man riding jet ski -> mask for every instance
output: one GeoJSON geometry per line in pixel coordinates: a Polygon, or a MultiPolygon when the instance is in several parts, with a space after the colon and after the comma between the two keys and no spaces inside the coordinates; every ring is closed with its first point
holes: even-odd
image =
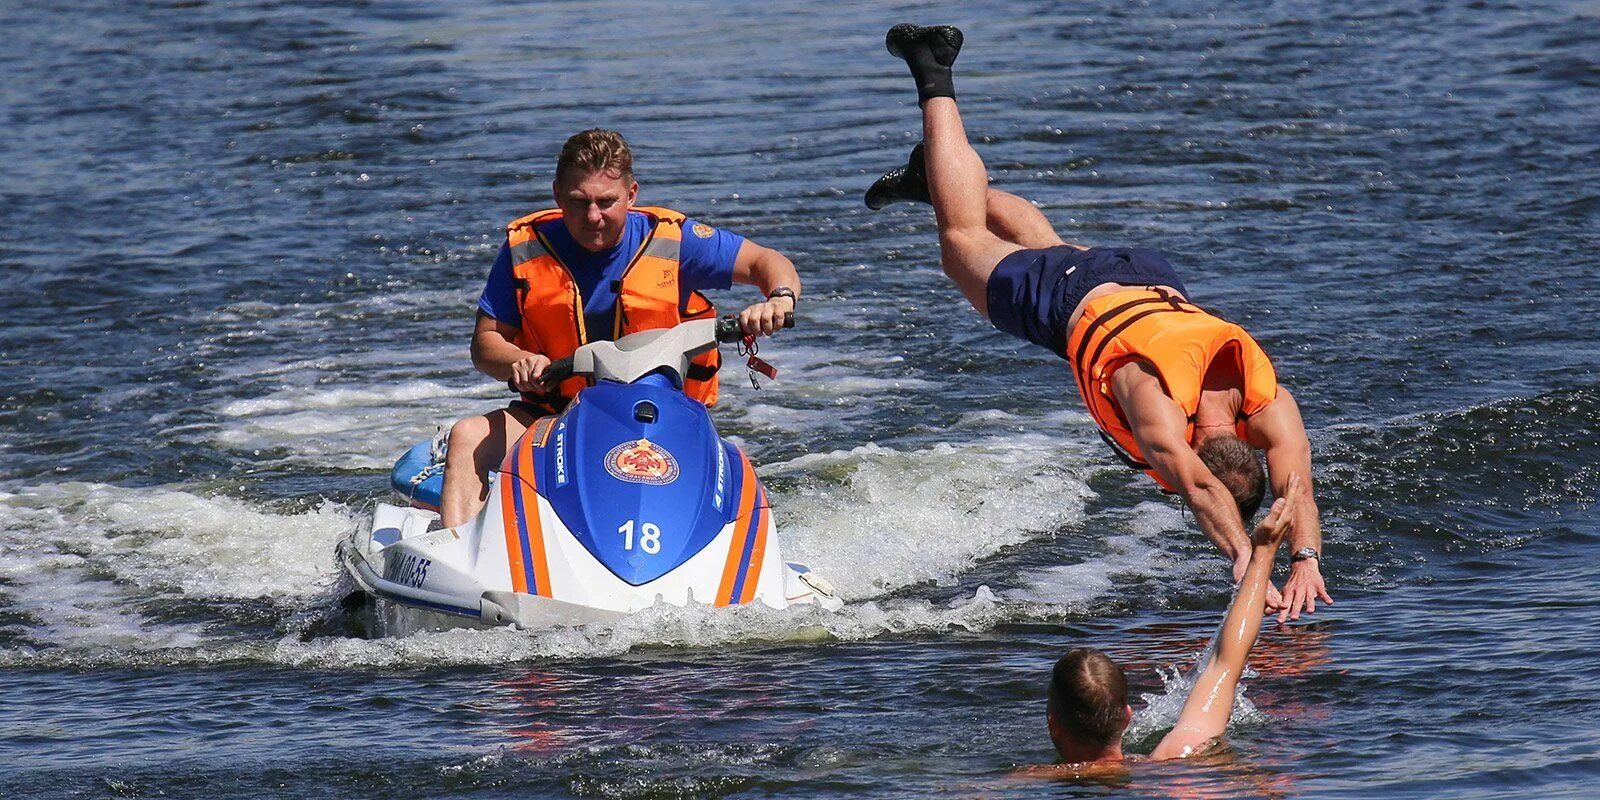
{"type": "MultiPolygon", "coordinates": [[[[581,380],[543,381],[550,361],[570,357],[580,345],[715,316],[715,310],[700,290],[726,289],[734,282],[757,285],[768,297],[740,313],[744,333],[757,336],[775,333],[784,314],[794,312],[801,283],[791,261],[780,253],[664,208],[633,207],[640,191],[632,172],[632,153],[620,133],[592,128],[570,137],[559,155],[552,190],[557,207],[512,220],[480,301],[471,354],[477,369],[499,380],[509,380],[524,396],[507,407],[459,421],[450,431],[441,514],[446,527],[460,526],[475,515],[486,498],[485,476],[504,458],[510,446],[537,417],[558,411],[585,385],[581,380]]],[[[686,393],[709,406],[717,400],[719,355],[712,349],[684,377],[686,393]]]]}
{"type": "Polygon", "coordinates": [[[472,350],[475,365],[523,394],[508,407],[455,423],[446,442],[420,444],[399,461],[391,478],[413,507],[379,505],[371,528],[340,544],[341,564],[383,612],[378,627],[390,633],[468,623],[538,626],[609,620],[658,603],[727,605],[816,603],[838,608],[830,587],[802,566],[782,563],[765,492],[743,452],[718,437],[705,410],[717,396],[718,343],[771,334],[791,320],[800,282],[791,262],[781,254],[661,208],[632,208],[637,195],[628,147],[617,133],[593,129],[573,136],[562,150],[553,187],[558,208],[514,220],[481,300],[472,350]],[[733,281],[756,284],[769,298],[721,321],[698,289],[725,288],[733,281]]]}

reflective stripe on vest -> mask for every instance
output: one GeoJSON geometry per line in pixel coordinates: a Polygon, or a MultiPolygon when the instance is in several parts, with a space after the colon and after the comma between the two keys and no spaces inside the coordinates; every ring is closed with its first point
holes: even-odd
{"type": "MultiPolygon", "coordinates": [[[[551,209],[519,218],[506,226],[522,320],[515,343],[524,350],[543,354],[554,360],[567,357],[591,339],[584,315],[584,302],[569,268],[555,254],[555,250],[539,231],[539,225],[563,219],[559,209],[551,209]]],[[[680,308],[679,260],[683,215],[665,208],[639,207],[630,210],[645,214],[650,222],[650,230],[614,285],[617,294],[611,332],[613,340],[635,332],[675,326],[685,320],[714,317],[716,308],[699,292],[691,292],[686,303],[680,308]]],[[[716,375],[721,355],[714,349],[694,359],[689,375],[683,376],[686,394],[710,406],[718,395],[716,375]]],[[[570,399],[586,385],[584,378],[572,378],[560,385],[560,396],[570,399]]]]}
{"type": "Polygon", "coordinates": [[[1238,360],[1243,395],[1238,432],[1243,437],[1243,420],[1265,408],[1276,397],[1277,381],[1268,356],[1245,330],[1161,289],[1129,289],[1098,298],[1087,305],[1082,318],[1069,337],[1067,352],[1080,393],[1104,440],[1128,467],[1146,471],[1165,488],[1173,490],[1144,460],[1135,439],[1110,389],[1110,377],[1118,368],[1137,360],[1154,368],[1163,391],[1178,404],[1187,418],[1185,437],[1192,445],[1195,419],[1206,372],[1216,357],[1230,351],[1238,360]]]}

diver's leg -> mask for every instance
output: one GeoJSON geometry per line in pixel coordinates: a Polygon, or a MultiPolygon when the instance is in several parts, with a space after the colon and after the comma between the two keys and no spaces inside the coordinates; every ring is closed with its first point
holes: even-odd
{"type": "Polygon", "coordinates": [[[1016,243],[1027,249],[1043,249],[1067,244],[1055,231],[1043,213],[1029,201],[1015,194],[990,188],[986,197],[986,227],[999,238],[1016,243]]]}
{"type": "Polygon", "coordinates": [[[945,272],[977,310],[987,316],[987,284],[989,276],[1004,257],[1023,248],[1020,243],[1005,240],[989,229],[987,176],[982,160],[969,143],[954,99],[949,97],[931,97],[923,105],[924,140],[926,145],[928,186],[939,229],[942,265],[945,272]]]}
{"type": "Polygon", "coordinates": [[[922,27],[900,24],[889,31],[885,40],[890,53],[906,61],[916,83],[923,117],[924,180],[928,199],[933,204],[940,233],[942,264],[945,272],[979,312],[987,315],[987,281],[997,265],[1006,256],[1027,246],[1053,246],[1060,243],[1040,211],[1013,195],[990,190],[983,162],[968,140],[954,96],[952,67],[965,37],[953,26],[922,27]],[[992,216],[991,201],[997,203],[992,216]]]}
{"type": "Polygon", "coordinates": [[[441,494],[441,523],[447,527],[454,527],[464,524],[474,518],[484,505],[488,495],[487,474],[503,460],[505,455],[532,422],[532,414],[519,408],[505,408],[458,421],[452,428],[449,435],[443,488],[441,494]]]}
{"type": "Polygon", "coordinates": [[[920,141],[913,149],[905,165],[886,172],[871,185],[864,196],[865,203],[871,210],[878,210],[896,202],[910,202],[931,203],[926,180],[925,146],[920,141]]]}
{"type": "MultiPolygon", "coordinates": [[[[1046,217],[1029,202],[1019,196],[989,187],[986,196],[986,227],[998,237],[1030,249],[1040,249],[1065,244],[1055,232],[1046,217]]],[[[874,182],[865,195],[865,203],[870,209],[877,210],[898,202],[932,203],[927,182],[926,147],[920,142],[913,149],[905,165],[889,171],[874,182]]]]}

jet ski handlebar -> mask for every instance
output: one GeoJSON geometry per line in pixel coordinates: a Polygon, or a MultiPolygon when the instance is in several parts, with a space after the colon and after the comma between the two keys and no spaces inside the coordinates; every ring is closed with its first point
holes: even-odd
{"type": "MultiPolygon", "coordinates": [[[[714,337],[716,343],[736,342],[746,338],[738,316],[727,315],[715,320],[714,337]]],[[[572,377],[575,373],[575,356],[553,361],[543,374],[542,382],[549,386],[554,386],[572,377]]],[[[782,328],[794,328],[795,321],[793,312],[785,312],[782,328]]],[[[666,331],[674,331],[696,323],[692,321],[666,331]]],[[[647,336],[659,331],[647,331],[633,336],[647,336]]],[[[508,386],[513,392],[519,392],[509,379],[508,386]]],[[[594,360],[592,356],[587,361],[592,365],[594,360]]],[[[711,346],[707,346],[696,352],[702,352],[711,346]]],[[[601,342],[583,346],[587,348],[601,342]]]]}
{"type": "MultiPolygon", "coordinates": [[[[739,318],[733,315],[727,315],[717,319],[716,338],[719,343],[728,343],[742,340],[745,336],[739,318]]],[[[793,311],[784,313],[782,328],[793,328],[796,322],[793,311]]]]}

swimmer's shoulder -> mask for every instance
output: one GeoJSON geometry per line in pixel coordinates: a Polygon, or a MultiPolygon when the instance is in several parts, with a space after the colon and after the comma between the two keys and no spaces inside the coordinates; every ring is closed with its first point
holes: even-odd
{"type": "Polygon", "coordinates": [[[1144,760],[1143,756],[1133,756],[1117,762],[1050,764],[1031,765],[1018,768],[1011,773],[1012,778],[1021,781],[1044,781],[1109,784],[1115,785],[1128,782],[1132,777],[1131,765],[1144,760]]]}

